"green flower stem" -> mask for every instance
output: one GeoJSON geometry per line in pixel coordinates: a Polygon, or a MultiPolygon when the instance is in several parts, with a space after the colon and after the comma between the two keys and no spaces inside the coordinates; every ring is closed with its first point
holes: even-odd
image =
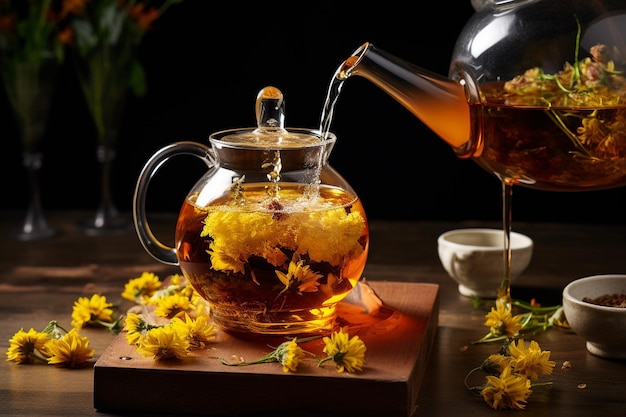
{"type": "MultiPolygon", "coordinates": [[[[523,318],[521,322],[522,326],[515,337],[517,338],[533,336],[540,332],[545,331],[549,328],[555,326],[558,319],[563,317],[563,307],[559,305],[546,307],[534,307],[527,303],[517,300],[512,301],[516,306],[532,310],[534,311],[523,314],[523,318]],[[543,312],[547,314],[538,314],[535,312],[543,312]],[[546,313],[553,313],[549,315],[546,313]]],[[[495,335],[491,332],[477,340],[470,343],[473,344],[479,344],[505,340],[508,336],[504,335],[495,335]]]]}
{"type": "Polygon", "coordinates": [[[537,383],[531,383],[531,388],[545,386],[552,386],[553,384],[552,380],[547,382],[537,383]]]}
{"type": "Polygon", "coordinates": [[[42,354],[39,350],[35,349],[34,349],[31,356],[30,357],[39,361],[43,363],[48,363],[48,357],[42,354]]]}
{"type": "Polygon", "coordinates": [[[67,335],[68,331],[62,327],[57,324],[59,323],[55,320],[51,320],[47,325],[42,331],[42,333],[44,333],[49,334],[52,338],[57,339],[62,338],[66,333],[67,335]]]}
{"type": "MultiPolygon", "coordinates": [[[[218,358],[222,364],[229,366],[245,366],[257,364],[277,362],[280,363],[281,361],[281,347],[287,343],[286,342],[277,347],[269,346],[274,350],[262,358],[257,360],[244,362],[229,362],[222,358],[218,358]]],[[[298,344],[303,343],[321,338],[323,336],[312,336],[306,338],[298,339],[294,339],[298,344]]],[[[304,350],[302,351],[309,355],[314,357],[319,360],[317,356],[311,352],[304,350]]]]}
{"type": "Polygon", "coordinates": [[[471,369],[466,376],[464,380],[464,383],[467,389],[472,392],[479,394],[484,388],[484,386],[470,386],[468,382],[469,377],[475,372],[479,371],[483,368],[479,367],[478,367],[471,369]]]}
{"type": "Polygon", "coordinates": [[[475,341],[471,342],[471,344],[475,344],[488,343],[497,341],[501,341],[507,339],[506,335],[495,336],[491,333],[488,333],[480,339],[479,339],[475,341]]]}
{"type": "Polygon", "coordinates": [[[123,315],[112,322],[106,322],[98,319],[94,320],[93,319],[93,323],[100,325],[108,329],[111,333],[115,334],[119,334],[123,328],[121,322],[123,318],[123,315]]]}
{"type": "Polygon", "coordinates": [[[561,305],[548,306],[544,307],[537,307],[527,302],[520,300],[515,300],[515,299],[511,301],[513,305],[524,309],[529,311],[533,313],[547,313],[552,312],[561,308],[561,305]]]}
{"type": "Polygon", "coordinates": [[[242,362],[229,362],[222,358],[218,358],[222,364],[229,366],[246,366],[250,365],[266,363],[279,362],[276,349],[269,354],[262,358],[254,361],[242,362]]]}

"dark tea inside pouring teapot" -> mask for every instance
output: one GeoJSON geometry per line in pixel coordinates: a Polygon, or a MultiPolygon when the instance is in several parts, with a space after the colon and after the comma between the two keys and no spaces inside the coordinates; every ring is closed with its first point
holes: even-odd
{"type": "Polygon", "coordinates": [[[449,144],[459,157],[472,159],[483,168],[509,183],[549,191],[579,191],[611,188],[626,185],[626,28],[626,4],[621,1],[553,0],[474,0],[473,4],[476,10],[461,32],[452,55],[449,77],[444,77],[405,61],[366,43],[341,65],[334,81],[338,83],[353,75],[364,76],[397,100],[449,144]]]}
{"type": "Polygon", "coordinates": [[[322,127],[327,125],[342,84],[351,76],[362,76],[376,85],[420,119],[453,149],[457,156],[470,159],[502,181],[504,246],[503,278],[496,300],[510,307],[510,247],[512,186],[519,185],[538,190],[571,192],[608,189],[626,185],[626,26],[626,5],[623,0],[590,1],[586,0],[473,0],[474,14],[463,28],[453,51],[448,77],[440,76],[381,50],[366,42],[339,66],[330,87],[322,127]]]}

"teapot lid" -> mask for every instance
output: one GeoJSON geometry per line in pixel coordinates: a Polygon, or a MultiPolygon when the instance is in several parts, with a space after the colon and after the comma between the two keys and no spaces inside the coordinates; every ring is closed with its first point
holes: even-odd
{"type": "Polygon", "coordinates": [[[223,132],[225,134],[219,137],[220,141],[234,144],[257,147],[287,148],[298,147],[315,144],[319,145],[325,139],[317,132],[312,130],[296,129],[290,132],[285,127],[285,102],[283,94],[277,87],[267,86],[260,90],[256,99],[255,108],[257,125],[256,129],[235,129],[223,132]]]}

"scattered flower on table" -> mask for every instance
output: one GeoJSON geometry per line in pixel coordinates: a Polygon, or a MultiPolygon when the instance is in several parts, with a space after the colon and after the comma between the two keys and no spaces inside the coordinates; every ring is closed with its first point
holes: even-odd
{"type": "Polygon", "coordinates": [[[527,345],[524,338],[552,327],[568,327],[563,315],[561,306],[542,307],[533,302],[527,303],[514,299],[509,307],[497,301],[486,315],[484,323],[490,330],[487,334],[472,344],[504,341],[498,352],[488,356],[479,367],[472,369],[465,378],[465,385],[471,391],[479,394],[492,409],[511,409],[520,410],[525,409],[527,402],[535,387],[548,386],[553,382],[539,382],[540,376],[551,375],[556,363],[550,360],[550,351],[542,350],[537,341],[531,339],[527,345]],[[485,373],[485,384],[471,387],[468,379],[479,370],[485,373]],[[512,305],[527,310],[526,313],[512,315],[512,305]]]}
{"type": "Polygon", "coordinates": [[[189,343],[189,349],[192,350],[204,349],[212,342],[216,340],[216,330],[215,325],[211,322],[209,317],[205,315],[201,315],[194,319],[185,313],[184,318],[176,317],[173,319],[171,323],[177,331],[185,337],[189,343]]]}
{"type": "Polygon", "coordinates": [[[96,350],[89,348],[89,338],[80,336],[77,328],[73,328],[69,332],[59,326],[56,321],[52,321],[41,331],[37,331],[32,328],[27,332],[22,329],[15,333],[9,341],[10,345],[7,351],[7,360],[19,364],[32,364],[37,362],[50,364],[68,368],[79,368],[85,365],[93,356],[96,350]]]}
{"type": "MultiPolygon", "coordinates": [[[[513,299],[510,306],[506,306],[503,302],[496,301],[494,305],[490,307],[490,311],[486,314],[484,325],[490,328],[488,333],[481,338],[471,343],[473,344],[500,341],[512,338],[528,337],[551,328],[569,329],[569,326],[564,316],[562,305],[542,306],[533,299],[530,303],[524,301],[513,299]],[[513,307],[526,311],[519,314],[513,314],[513,307]]],[[[486,301],[477,297],[472,297],[472,303],[475,308],[481,308],[488,305],[486,301]]]]}
{"type": "Polygon", "coordinates": [[[150,324],[143,315],[135,313],[129,313],[126,319],[126,338],[129,344],[136,346],[137,350],[142,356],[151,357],[157,360],[172,359],[181,359],[187,356],[190,351],[205,348],[216,339],[216,328],[207,315],[201,315],[194,318],[185,313],[183,318],[175,317],[169,322],[164,324],[150,324]]]}
{"type": "Polygon", "coordinates": [[[495,409],[524,409],[533,387],[552,385],[552,382],[538,382],[540,375],[551,375],[556,363],[550,360],[550,352],[542,350],[536,341],[530,341],[528,347],[523,339],[507,339],[502,348],[500,353],[491,355],[478,367],[471,370],[466,377],[465,384],[469,390],[480,394],[488,405],[495,409]],[[486,375],[486,381],[484,385],[476,386],[470,386],[468,380],[472,374],[478,371],[483,371],[486,375]]]}
{"type": "Polygon", "coordinates": [[[220,357],[220,360],[224,365],[233,366],[243,366],[275,362],[281,364],[284,372],[296,372],[300,361],[304,359],[306,353],[298,344],[297,338],[294,338],[281,344],[271,352],[259,360],[247,361],[229,362],[220,357]]]}
{"type": "Polygon", "coordinates": [[[517,372],[523,374],[532,381],[537,381],[540,375],[550,375],[555,367],[555,361],[549,360],[550,352],[541,350],[539,344],[532,339],[527,347],[523,339],[518,339],[516,344],[514,340],[509,346],[509,352],[512,359],[511,362],[517,372]]]}
{"type": "MultiPolygon", "coordinates": [[[[173,274],[163,281],[154,273],[144,272],[141,276],[129,279],[121,293],[121,297],[135,304],[126,313],[115,317],[116,307],[102,294],[94,294],[89,297],[79,297],[73,304],[71,316],[71,330],[67,331],[53,321],[42,331],[20,329],[10,340],[10,345],[7,351],[7,360],[20,364],[45,363],[71,368],[77,368],[86,364],[96,352],[89,347],[89,339],[78,334],[83,327],[101,327],[117,334],[124,331],[127,342],[134,347],[141,356],[152,358],[157,361],[184,360],[193,351],[209,348],[217,339],[217,330],[210,317],[210,308],[207,301],[202,298],[182,275],[173,274]]],[[[276,362],[282,366],[284,372],[296,372],[300,364],[309,356],[318,367],[332,361],[339,373],[361,371],[364,365],[366,348],[359,336],[350,337],[347,328],[342,328],[328,336],[317,335],[305,338],[294,338],[282,343],[263,358],[251,361],[228,362],[219,358],[224,365],[239,366],[276,362]],[[321,339],[324,346],[321,351],[327,355],[322,357],[301,348],[298,344],[321,339]]]]}
{"type": "Polygon", "coordinates": [[[138,304],[146,304],[150,299],[161,287],[162,283],[159,277],[153,273],[148,272],[144,272],[140,277],[132,278],[125,284],[123,294],[122,292],[122,297],[138,304]]]}
{"type": "Polygon", "coordinates": [[[343,328],[339,332],[335,332],[329,337],[324,337],[323,339],[325,346],[323,350],[328,356],[319,361],[320,366],[325,362],[331,360],[336,363],[338,372],[344,372],[344,370],[350,372],[361,371],[364,363],[366,347],[363,341],[357,336],[350,337],[348,333],[343,328]]]}
{"type": "Polygon", "coordinates": [[[38,331],[30,327],[30,330],[26,331],[22,328],[12,336],[9,342],[9,347],[7,351],[7,361],[11,361],[20,364],[30,364],[39,361],[46,361],[46,352],[45,345],[49,338],[49,334],[38,331]]]}
{"type": "Polygon", "coordinates": [[[524,409],[528,398],[532,392],[531,387],[531,383],[525,376],[514,373],[511,367],[506,367],[499,376],[486,375],[487,383],[481,391],[481,394],[486,402],[494,409],[524,409]]]}
{"type": "Polygon", "coordinates": [[[95,354],[95,350],[89,347],[89,341],[87,337],[80,336],[77,328],[73,328],[62,337],[58,339],[52,338],[46,344],[46,350],[49,355],[47,363],[63,367],[77,368],[87,363],[95,354]]]}
{"type": "Polygon", "coordinates": [[[136,346],[137,351],[144,356],[148,357],[152,357],[156,360],[183,359],[188,356],[190,343],[183,334],[181,334],[174,326],[168,325],[149,329],[145,334],[141,336],[136,346]]]}
{"type": "Polygon", "coordinates": [[[155,325],[149,323],[144,319],[142,315],[133,312],[129,312],[125,318],[125,325],[124,329],[126,332],[126,338],[129,344],[135,345],[139,344],[139,341],[142,336],[143,335],[153,328],[159,327],[155,325]]]}
{"type": "Polygon", "coordinates": [[[99,294],[93,294],[91,298],[85,297],[81,297],[74,302],[72,313],[72,327],[80,329],[87,326],[103,326],[116,333],[120,330],[121,326],[120,322],[121,318],[113,320],[113,304],[107,301],[107,297],[99,294]]]}
{"type": "Polygon", "coordinates": [[[244,366],[276,362],[282,365],[284,372],[296,372],[299,364],[309,356],[317,362],[317,366],[321,367],[324,363],[332,360],[336,364],[337,373],[362,371],[365,358],[366,347],[363,341],[356,335],[351,337],[345,328],[342,328],[334,332],[328,337],[318,336],[313,336],[300,339],[294,338],[281,344],[271,352],[258,360],[248,361],[229,362],[220,357],[220,361],[224,364],[230,366],[244,366]],[[324,345],[323,352],[327,354],[324,358],[300,348],[299,343],[303,343],[318,339],[322,338],[324,345]]]}
{"type": "Polygon", "coordinates": [[[497,303],[496,308],[492,308],[490,312],[486,316],[485,326],[490,327],[490,335],[496,337],[504,336],[509,337],[513,337],[523,327],[520,323],[522,316],[520,315],[513,316],[503,303],[497,303]]]}

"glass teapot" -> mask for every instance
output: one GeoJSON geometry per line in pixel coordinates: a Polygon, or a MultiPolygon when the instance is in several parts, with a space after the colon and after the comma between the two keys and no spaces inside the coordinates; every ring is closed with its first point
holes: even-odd
{"type": "MultiPolygon", "coordinates": [[[[471,0],[475,12],[461,32],[453,52],[448,77],[432,73],[366,43],[356,50],[337,70],[329,95],[338,94],[342,83],[350,76],[361,76],[372,82],[404,106],[453,148],[459,158],[471,158],[480,166],[505,182],[548,191],[581,191],[611,188],[626,185],[626,3],[622,0],[471,0]]],[[[330,96],[327,101],[331,103],[337,98],[330,96]]]]}
{"type": "Polygon", "coordinates": [[[285,129],[284,97],[276,87],[266,87],[259,92],[256,102],[257,128],[221,130],[210,135],[208,144],[193,142],[178,142],[161,148],[147,161],[137,181],[133,209],[135,228],[143,247],[158,261],[179,267],[191,285],[209,303],[212,320],[224,330],[237,334],[280,335],[323,334],[336,328],[336,306],[358,282],[364,269],[369,247],[369,229],[364,208],[356,193],[341,175],[327,163],[336,138],[334,134],[299,128],[285,129]],[[169,247],[158,240],[151,230],[146,216],[146,196],[151,177],[171,157],[185,154],[196,156],[206,163],[208,170],[190,190],[179,213],[175,234],[175,247],[169,247]]]}

